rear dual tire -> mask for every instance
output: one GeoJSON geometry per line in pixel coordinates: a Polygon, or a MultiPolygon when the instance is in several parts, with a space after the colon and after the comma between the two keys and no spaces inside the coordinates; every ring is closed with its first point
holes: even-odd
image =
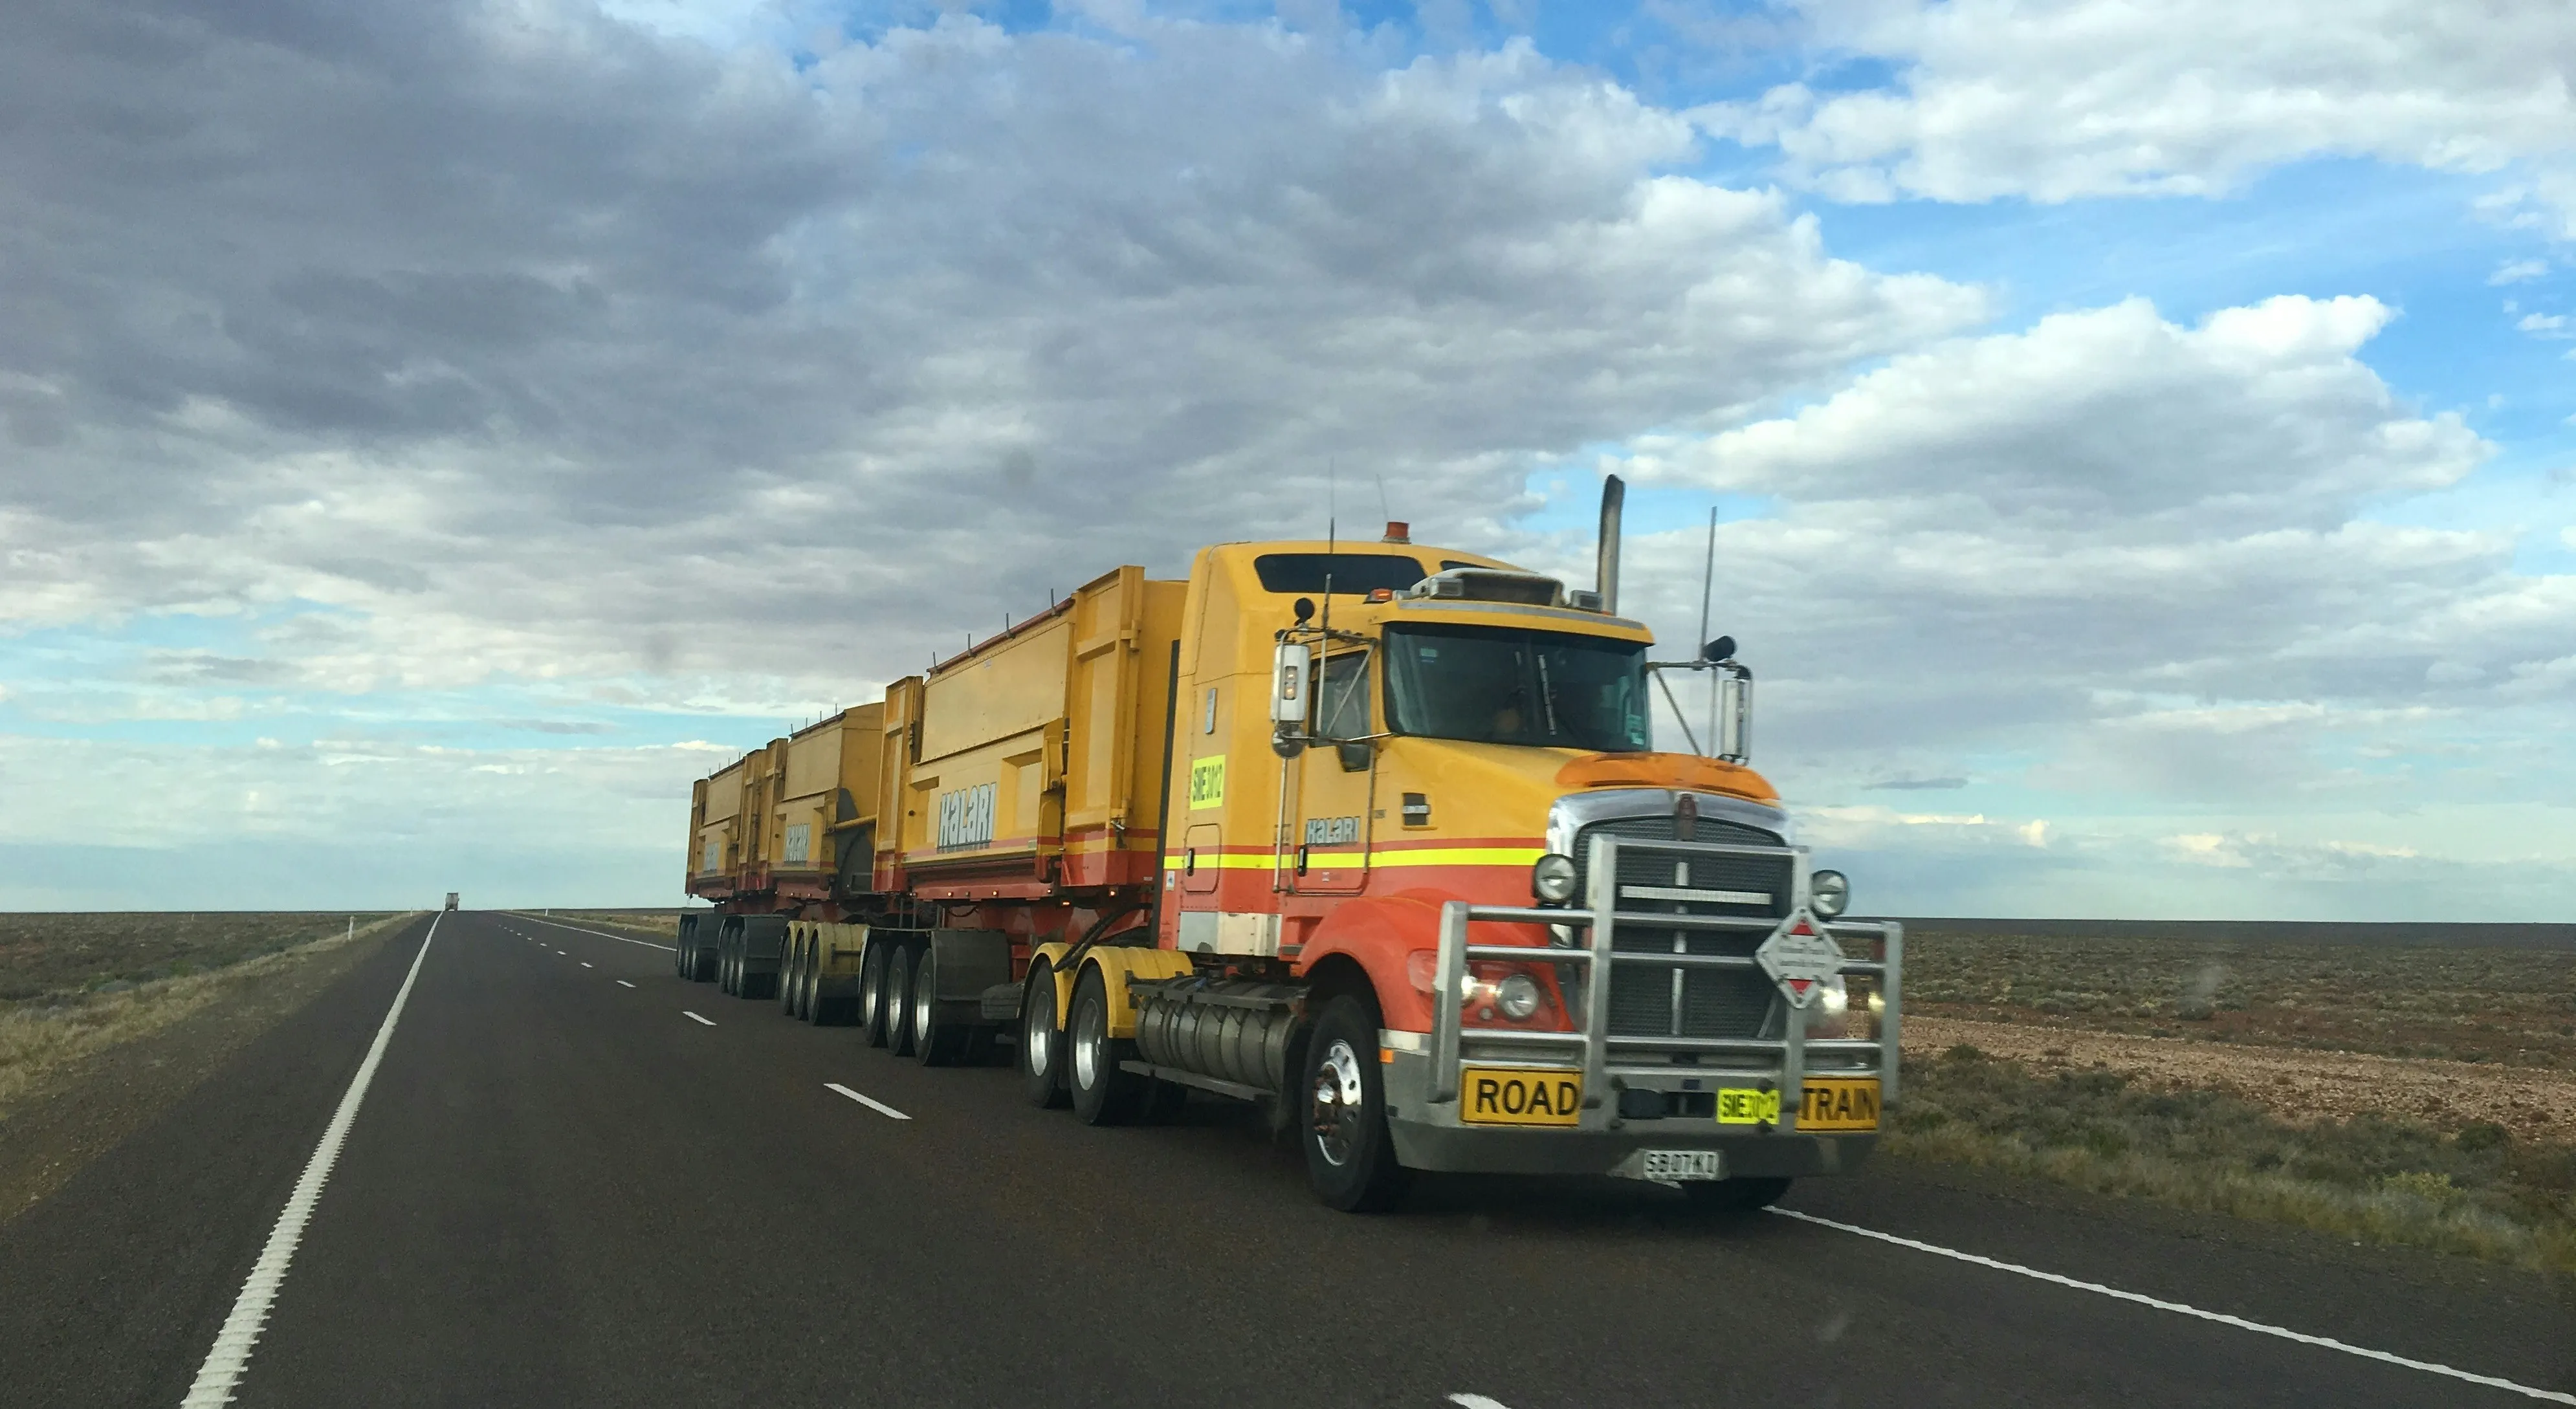
{"type": "Polygon", "coordinates": [[[1066,1039],[1056,1020],[1056,990],[1051,965],[1041,961],[1033,965],[1024,988],[1016,1061],[1021,1075],[1023,1091],[1030,1103],[1042,1109],[1061,1108],[1069,1103],[1069,1095],[1065,1077],[1066,1039]]]}

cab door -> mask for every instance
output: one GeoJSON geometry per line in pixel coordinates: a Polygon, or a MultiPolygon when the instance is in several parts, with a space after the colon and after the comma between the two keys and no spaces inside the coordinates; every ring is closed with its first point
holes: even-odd
{"type": "MultiPolygon", "coordinates": [[[[1289,891],[1308,895],[1357,894],[1368,881],[1377,747],[1372,743],[1341,744],[1321,742],[1304,749],[1292,766],[1296,776],[1286,871],[1289,891]]],[[[1315,677],[1315,734],[1326,739],[1355,740],[1376,733],[1372,652],[1364,648],[1339,650],[1324,656],[1315,677]]]]}

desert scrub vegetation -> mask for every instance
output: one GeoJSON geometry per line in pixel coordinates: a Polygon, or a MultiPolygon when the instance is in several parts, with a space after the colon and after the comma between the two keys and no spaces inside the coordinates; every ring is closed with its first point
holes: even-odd
{"type": "Polygon", "coordinates": [[[2576,1275],[2576,1145],[2518,1141],[2499,1125],[2473,1122],[2448,1135],[2425,1123],[2373,1115],[2295,1124],[2222,1092],[2158,1088],[2108,1070],[2041,1072],[1961,1046],[1935,1058],[1906,1061],[1904,1093],[1885,1143],[1889,1154],[1983,1168],[2244,1218],[2289,1224],[2355,1240],[2410,1245],[2540,1271],[2576,1275]]]}
{"type": "Polygon", "coordinates": [[[403,917],[383,915],[206,913],[202,914],[0,914],[0,1112],[28,1093],[44,1076],[84,1056],[165,1027],[267,971],[343,941],[351,932],[366,937],[403,917]]]}
{"type": "Polygon", "coordinates": [[[572,910],[556,909],[547,917],[575,924],[598,924],[651,933],[666,939],[676,936],[679,916],[676,911],[572,910]]]}
{"type": "Polygon", "coordinates": [[[1929,1016],[2068,1026],[2150,1035],[2566,1069],[2576,1067],[2576,951],[2492,947],[2234,943],[2178,939],[2038,938],[1939,933],[1908,938],[1906,983],[1908,1011],[1929,1016]]]}

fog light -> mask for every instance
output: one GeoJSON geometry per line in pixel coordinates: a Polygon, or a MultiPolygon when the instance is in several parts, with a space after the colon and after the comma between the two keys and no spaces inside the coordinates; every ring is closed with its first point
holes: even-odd
{"type": "Polygon", "coordinates": [[[1496,989],[1496,1003],[1506,1017],[1514,1021],[1525,1021],[1538,1011],[1543,995],[1534,980],[1525,974],[1513,974],[1503,979],[1496,989]]]}
{"type": "Polygon", "coordinates": [[[1850,887],[1847,879],[1842,873],[1832,870],[1817,870],[1810,876],[1810,905],[1817,914],[1829,919],[1841,916],[1848,908],[1850,887]]]}
{"type": "Polygon", "coordinates": [[[1571,858],[1560,854],[1546,854],[1534,862],[1531,879],[1532,892],[1537,898],[1552,903],[1563,903],[1574,895],[1577,880],[1575,864],[1571,858]]]}

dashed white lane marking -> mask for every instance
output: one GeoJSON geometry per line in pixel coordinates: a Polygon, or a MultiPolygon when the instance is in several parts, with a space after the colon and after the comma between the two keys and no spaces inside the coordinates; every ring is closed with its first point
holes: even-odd
{"type": "Polygon", "coordinates": [[[555,921],[536,917],[526,917],[538,923],[543,923],[557,928],[571,930],[575,932],[669,952],[675,952],[675,946],[662,945],[555,921]]]}
{"type": "Polygon", "coordinates": [[[684,1010],[684,1015],[703,1025],[712,1026],[716,1025],[713,1021],[698,1014],[693,1011],[684,1010]]]}
{"type": "Polygon", "coordinates": [[[1448,1402],[1463,1409],[1509,1409],[1503,1403],[1486,1396],[1470,1393],[1453,1393],[1447,1397],[1448,1402]]]}
{"type": "Polygon", "coordinates": [[[615,980],[620,986],[624,986],[632,989],[637,986],[632,983],[623,979],[615,980]]]}
{"type": "Polygon", "coordinates": [[[2551,1403],[2576,1405],[2576,1396],[2364,1347],[2123,1290],[1791,1210],[1774,1208],[1771,1213],[1902,1247],[2177,1314],[2461,1381],[2496,1388],[2551,1403]]]}
{"type": "Polygon", "coordinates": [[[587,961],[581,961],[581,967],[588,968],[593,968],[594,966],[587,961]]]}
{"type": "Polygon", "coordinates": [[[184,1400],[181,1409],[211,1409],[229,1402],[246,1368],[302,1235],[384,1053],[439,925],[436,916],[372,1043],[286,1203],[184,1400]]]}
{"type": "Polygon", "coordinates": [[[880,1113],[892,1119],[908,1121],[911,1117],[896,1109],[838,1083],[826,1083],[827,1088],[880,1113]]]}
{"type": "Polygon", "coordinates": [[[560,949],[555,951],[560,955],[568,956],[568,951],[560,949]]]}

